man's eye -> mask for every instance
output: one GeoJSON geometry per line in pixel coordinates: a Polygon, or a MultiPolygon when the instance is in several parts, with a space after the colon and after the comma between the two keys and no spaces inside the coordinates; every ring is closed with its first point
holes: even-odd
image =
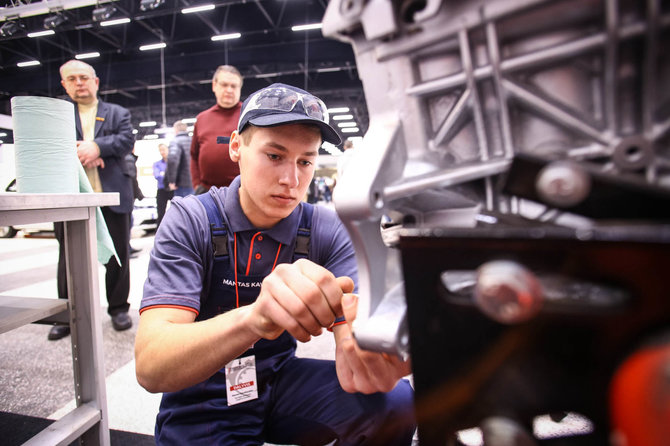
{"type": "Polygon", "coordinates": [[[266,155],[268,156],[268,158],[272,160],[278,160],[280,159],[279,155],[274,154],[270,153],[266,155]]]}

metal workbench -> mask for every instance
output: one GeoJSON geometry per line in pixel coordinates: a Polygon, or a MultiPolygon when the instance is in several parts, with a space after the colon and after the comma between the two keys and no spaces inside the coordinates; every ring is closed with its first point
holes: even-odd
{"type": "Polygon", "coordinates": [[[96,207],[118,205],[119,193],[57,194],[36,194],[0,193],[0,226],[56,221],[63,221],[65,225],[65,237],[69,301],[50,298],[0,296],[0,334],[27,324],[47,320],[59,320],[70,321],[71,333],[76,408],[25,443],[27,445],[67,445],[78,438],[85,444],[110,445],[106,396],[99,290],[96,233],[96,207]]]}

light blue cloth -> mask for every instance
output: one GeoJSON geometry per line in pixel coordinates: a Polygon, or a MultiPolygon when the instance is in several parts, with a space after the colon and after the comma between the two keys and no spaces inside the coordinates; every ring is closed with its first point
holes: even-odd
{"type": "MultiPolygon", "coordinates": [[[[98,261],[104,265],[109,261],[112,256],[116,259],[117,263],[121,266],[121,263],[116,252],[104,218],[99,207],[96,207],[96,225],[97,247],[97,253],[98,261]]],[[[82,165],[77,161],[79,165],[79,192],[84,193],[92,193],[94,192],[82,165]]]]}

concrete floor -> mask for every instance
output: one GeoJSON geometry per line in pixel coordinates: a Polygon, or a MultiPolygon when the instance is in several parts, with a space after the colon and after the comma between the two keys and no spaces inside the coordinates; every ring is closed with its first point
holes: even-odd
{"type": "MultiPolygon", "coordinates": [[[[55,341],[46,340],[50,326],[33,324],[0,334],[0,411],[53,419],[59,418],[75,407],[70,337],[55,341]]],[[[121,332],[115,331],[106,312],[107,305],[104,288],[104,267],[99,267],[101,305],[103,309],[103,332],[104,356],[110,429],[153,435],[155,418],[160,400],[160,394],[151,394],[139,386],[135,378],[133,348],[143,284],[145,280],[153,236],[142,236],[139,230],[133,237],[132,246],[143,249],[137,258],[131,259],[130,313],[134,323],[131,329],[121,332]]],[[[53,237],[26,238],[20,233],[15,239],[0,239],[0,295],[57,298],[56,287],[57,242],[53,237]]],[[[326,332],[305,345],[299,343],[298,354],[302,356],[334,359],[334,344],[331,333],[326,332]]]]}

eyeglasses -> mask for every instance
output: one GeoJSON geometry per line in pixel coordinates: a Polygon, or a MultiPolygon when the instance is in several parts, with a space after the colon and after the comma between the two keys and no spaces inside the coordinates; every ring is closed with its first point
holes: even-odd
{"type": "Polygon", "coordinates": [[[65,80],[65,82],[70,83],[76,83],[79,81],[83,83],[85,83],[92,79],[92,78],[86,75],[83,75],[79,76],[68,76],[65,80]]]}
{"type": "Polygon", "coordinates": [[[272,111],[289,112],[293,110],[298,102],[302,102],[303,108],[306,115],[312,118],[328,123],[329,117],[325,104],[318,98],[310,94],[303,94],[284,87],[277,87],[273,88],[267,88],[256,93],[250,98],[243,113],[240,117],[239,123],[242,123],[246,114],[254,110],[265,110],[272,111]]]}

